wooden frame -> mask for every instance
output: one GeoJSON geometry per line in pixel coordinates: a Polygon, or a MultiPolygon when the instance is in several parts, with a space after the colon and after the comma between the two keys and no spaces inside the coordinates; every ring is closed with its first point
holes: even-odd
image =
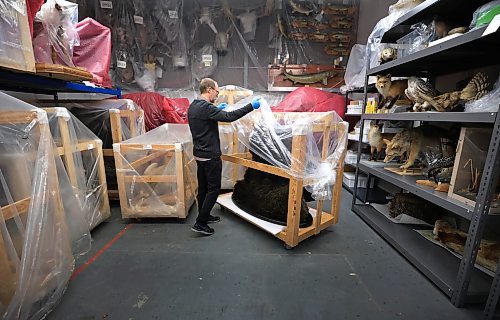
{"type": "MultiPolygon", "coordinates": [[[[463,196],[456,192],[468,187],[477,182],[477,189],[479,189],[479,184],[486,159],[486,156],[492,132],[492,128],[477,128],[463,127],[461,130],[452,175],[448,192],[448,196],[474,208],[476,201],[463,196]],[[476,178],[476,182],[471,181],[473,176],[476,178]]],[[[490,207],[490,213],[500,213],[500,208],[490,207]]]]}
{"type": "MultiPolygon", "coordinates": [[[[291,248],[296,246],[302,241],[314,235],[318,234],[329,226],[337,223],[340,206],[340,197],[342,186],[343,168],[343,164],[347,149],[342,154],[336,170],[336,182],[332,189],[332,203],[330,212],[323,212],[324,200],[317,200],[316,215],[311,226],[306,228],[299,228],[299,225],[303,187],[306,184],[314,183],[314,180],[305,180],[296,176],[291,172],[303,172],[306,158],[307,140],[307,136],[298,130],[292,133],[292,161],[290,170],[286,170],[278,167],[261,163],[251,160],[251,154],[248,152],[241,154],[222,155],[222,159],[229,162],[289,179],[289,193],[287,219],[287,224],[284,230],[274,235],[284,242],[286,247],[291,248]]],[[[323,132],[323,142],[321,150],[321,155],[323,160],[327,159],[331,132],[335,130],[339,131],[339,136],[344,136],[347,127],[342,124],[333,123],[333,113],[325,113],[318,122],[314,124],[312,130],[316,133],[323,132]]],[[[316,117],[321,113],[305,113],[272,113],[278,118],[285,115],[289,118],[298,117],[306,117],[309,115],[316,117]]]]}
{"type": "MultiPolygon", "coordinates": [[[[236,163],[227,162],[223,162],[222,177],[222,189],[231,189],[234,187],[234,183],[242,176],[239,174],[241,166],[236,163]],[[231,175],[230,179],[231,183],[228,184],[227,178],[226,174],[229,169],[231,171],[231,175]]],[[[243,157],[247,151],[248,151],[246,147],[242,145],[238,138],[238,134],[236,130],[231,130],[227,132],[222,132],[219,129],[219,134],[226,136],[226,140],[229,141],[229,150],[233,150],[232,154],[241,154],[243,157]],[[237,150],[237,152],[234,151],[237,150]]],[[[232,128],[232,124],[225,122],[219,122],[219,128],[225,131],[225,128],[230,127],[232,128]]],[[[224,153],[226,147],[221,145],[222,152],[224,153]]]]}
{"type": "MultiPolygon", "coordinates": [[[[116,169],[120,204],[123,218],[149,218],[166,217],[187,218],[191,205],[195,202],[196,192],[196,171],[190,168],[194,160],[189,158],[185,150],[185,144],[177,143],[175,144],[154,144],[150,145],[136,144],[115,144],[114,152],[119,154],[115,156],[116,169]],[[151,188],[145,192],[151,191],[155,194],[148,193],[138,201],[138,197],[131,194],[140,188],[135,186],[152,183],[162,183],[170,189],[175,189],[175,193],[159,195],[151,188]],[[162,162],[166,166],[174,161],[175,172],[163,172],[159,174],[144,175],[144,167],[157,161],[162,162]],[[147,203],[148,199],[153,204],[158,205],[160,209],[152,205],[139,206],[134,203],[147,203]],[[129,164],[125,159],[127,155],[134,159],[129,164]]],[[[141,195],[139,191],[139,199],[141,195]]]]}
{"type": "Polygon", "coordinates": [[[111,214],[108,197],[107,184],[103,156],[102,142],[100,139],[79,141],[75,145],[73,140],[72,142],[67,120],[65,118],[69,116],[69,112],[63,108],[44,108],[48,114],[56,114],[58,124],[60,139],[61,137],[60,144],[56,146],[58,155],[62,157],[63,162],[71,184],[75,188],[79,188],[78,178],[83,173],[79,172],[73,156],[76,153],[80,153],[91,152],[97,161],[97,178],[101,187],[99,198],[103,200],[100,204],[99,211],[101,214],[101,219],[98,221],[93,221],[90,226],[90,231],[92,229],[111,216],[111,214]],[[67,111],[65,112],[59,112],[60,109],[67,111]]]}
{"type": "MultiPolygon", "coordinates": [[[[113,143],[119,143],[123,141],[123,137],[122,120],[128,122],[131,135],[131,137],[135,137],[139,135],[140,132],[145,132],[144,121],[142,123],[142,128],[138,128],[136,123],[136,119],[140,118],[144,118],[144,111],[138,108],[133,110],[127,109],[109,109],[111,130],[112,134],[112,139],[113,143]]],[[[118,188],[108,188],[108,195],[110,200],[119,200],[119,193],[118,188]]],[[[103,152],[105,158],[109,161],[113,161],[114,157],[113,149],[104,149],[103,152]]]]}

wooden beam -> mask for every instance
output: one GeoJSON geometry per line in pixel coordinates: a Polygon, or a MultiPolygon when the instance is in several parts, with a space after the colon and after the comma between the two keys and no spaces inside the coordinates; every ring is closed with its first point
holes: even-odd
{"type": "Polygon", "coordinates": [[[3,219],[6,221],[11,219],[18,215],[24,214],[28,212],[30,204],[31,198],[29,197],[24,199],[3,207],[0,206],[0,211],[3,215],[3,219]]]}
{"type": "Polygon", "coordinates": [[[245,166],[251,168],[262,171],[289,179],[292,177],[285,169],[280,168],[270,165],[264,164],[250,160],[230,155],[222,155],[221,158],[222,160],[227,161],[245,166]]]}
{"type": "Polygon", "coordinates": [[[118,143],[123,141],[122,131],[121,120],[121,113],[124,112],[117,109],[110,109],[109,112],[111,129],[112,137],[112,142],[114,143],[118,143]]]}
{"type": "Polygon", "coordinates": [[[175,168],[176,170],[175,175],[177,179],[176,183],[177,191],[177,202],[179,210],[182,216],[179,216],[184,219],[187,215],[186,192],[184,175],[185,173],[184,166],[183,151],[182,146],[179,142],[176,147],[175,154],[175,168]]]}
{"type": "Polygon", "coordinates": [[[126,176],[123,178],[124,182],[145,183],[149,183],[154,182],[158,183],[165,182],[171,182],[169,183],[177,182],[177,178],[176,175],[171,175],[167,176],[167,175],[156,176],[152,175],[148,176],[133,175],[131,176],[126,176]]]}
{"type": "Polygon", "coordinates": [[[22,123],[28,124],[32,121],[38,119],[38,115],[36,111],[5,111],[0,113],[0,124],[24,124],[22,123]]]}
{"type": "Polygon", "coordinates": [[[120,144],[120,151],[122,154],[126,154],[128,150],[129,151],[148,150],[152,150],[159,151],[159,150],[166,151],[175,151],[175,145],[168,144],[170,145],[154,144],[149,145],[143,144],[120,144]]]}
{"type": "Polygon", "coordinates": [[[136,170],[139,166],[149,162],[150,161],[161,156],[166,154],[171,157],[171,156],[173,153],[174,152],[167,151],[163,151],[159,150],[161,151],[154,151],[156,152],[150,154],[131,163],[130,162],[130,167],[131,167],[136,170]]]}

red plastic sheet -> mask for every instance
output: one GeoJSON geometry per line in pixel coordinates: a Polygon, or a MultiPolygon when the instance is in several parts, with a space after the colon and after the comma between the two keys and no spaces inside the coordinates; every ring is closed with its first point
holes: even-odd
{"type": "Polygon", "coordinates": [[[145,114],[145,123],[146,131],[149,131],[165,123],[170,123],[187,124],[187,112],[189,105],[189,100],[186,98],[176,98],[172,99],[153,92],[142,92],[140,93],[132,93],[123,95],[123,99],[129,99],[133,101],[143,109],[145,114]]]}
{"type": "Polygon", "coordinates": [[[27,13],[28,15],[29,25],[32,38],[33,36],[33,22],[36,14],[40,9],[42,5],[44,2],[44,0],[26,0],[27,13]]]}
{"type": "Polygon", "coordinates": [[[342,118],[344,118],[346,103],[344,96],[324,91],[310,87],[301,87],[288,94],[280,103],[272,108],[272,111],[277,112],[321,112],[334,111],[342,118]]]}
{"type": "Polygon", "coordinates": [[[80,46],[74,46],[73,62],[76,66],[83,67],[88,71],[92,73],[94,77],[93,82],[106,87],[111,87],[112,85],[108,72],[110,64],[111,54],[111,33],[110,29],[102,25],[96,21],[90,18],[86,18],[78,23],[76,26],[77,31],[80,38],[80,46]]]}

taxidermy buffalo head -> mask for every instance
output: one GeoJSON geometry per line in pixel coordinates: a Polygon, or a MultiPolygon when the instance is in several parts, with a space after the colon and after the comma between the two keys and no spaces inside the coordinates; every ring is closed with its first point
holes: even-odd
{"type": "Polygon", "coordinates": [[[220,31],[216,34],[214,46],[217,52],[217,54],[223,56],[227,54],[228,50],[228,46],[229,40],[231,36],[231,30],[232,26],[231,26],[225,31],[220,31]]]}

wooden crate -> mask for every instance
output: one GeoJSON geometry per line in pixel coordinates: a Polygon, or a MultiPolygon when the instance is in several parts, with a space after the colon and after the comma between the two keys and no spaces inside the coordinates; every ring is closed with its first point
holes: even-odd
{"type": "MultiPolygon", "coordinates": [[[[66,217],[62,201],[57,173],[56,164],[53,157],[47,157],[38,160],[43,161],[46,166],[42,170],[49,175],[45,181],[48,183],[41,188],[36,188],[43,194],[36,194],[37,199],[36,207],[32,208],[32,189],[29,185],[26,190],[22,192],[27,194],[19,197],[12,191],[22,183],[29,184],[33,183],[30,170],[35,168],[26,168],[26,172],[19,172],[15,184],[9,185],[3,172],[0,178],[0,190],[9,198],[6,204],[0,203],[0,226],[6,227],[0,231],[0,304],[8,306],[16,290],[19,279],[19,272],[24,266],[20,265],[23,254],[22,250],[26,247],[24,241],[37,239],[23,236],[19,228],[26,228],[29,210],[42,210],[51,217],[38,218],[44,223],[51,221],[58,226],[60,232],[64,232],[66,228],[66,217]],[[10,251],[13,247],[15,252],[10,251]],[[7,185],[7,190],[3,188],[7,185]]],[[[67,280],[71,272],[70,266],[74,264],[70,244],[54,244],[61,249],[60,259],[51,259],[43,249],[48,243],[38,243],[39,247],[37,261],[39,267],[35,270],[36,276],[32,278],[29,290],[23,294],[29,299],[40,299],[48,292],[54,292],[63,280],[65,275],[61,274],[57,277],[51,276],[56,268],[60,268],[67,265],[67,280]]],[[[28,137],[19,136],[19,149],[23,148],[30,139],[37,140],[41,143],[51,143],[47,140],[41,140],[51,136],[45,112],[29,111],[9,111],[0,113],[0,126],[16,126],[21,125],[25,128],[31,128],[28,137]]],[[[32,155],[26,153],[27,157],[38,157],[38,150],[31,150],[32,155]]],[[[9,166],[8,170],[12,170],[16,166],[9,166]]],[[[33,164],[36,159],[30,159],[33,164]]],[[[34,243],[27,246],[33,247],[34,243]]],[[[42,224],[35,227],[40,228],[42,224]]]]}
{"type": "MultiPolygon", "coordinates": [[[[134,109],[109,109],[110,118],[110,122],[112,133],[112,139],[113,143],[119,143],[124,140],[122,123],[128,126],[130,132],[131,138],[135,137],[145,132],[144,120],[141,123],[142,127],[138,127],[137,120],[141,118],[144,119],[144,111],[138,107],[134,109]]],[[[110,200],[119,200],[118,186],[116,180],[116,173],[113,149],[103,149],[106,164],[108,178],[115,178],[110,183],[110,187],[108,190],[108,195],[110,200]]]]}
{"type": "Polygon", "coordinates": [[[33,51],[32,40],[28,20],[28,16],[25,11],[23,14],[7,2],[2,4],[8,12],[2,14],[7,15],[0,19],[0,31],[4,34],[3,43],[0,43],[0,67],[4,67],[10,69],[35,73],[35,60],[33,51]],[[9,20],[14,20],[11,22],[16,22],[9,25],[9,20]]]}
{"type": "MultiPolygon", "coordinates": [[[[289,179],[289,193],[287,219],[287,224],[283,231],[273,234],[285,243],[285,247],[290,248],[297,246],[300,242],[314,235],[318,234],[329,226],[337,223],[340,205],[340,198],[342,186],[343,168],[344,159],[347,149],[345,149],[340,158],[336,171],[336,182],[332,189],[332,203],[330,212],[323,212],[324,200],[320,200],[316,201],[316,209],[310,210],[315,212],[312,225],[306,228],[299,228],[299,224],[302,198],[304,185],[315,183],[312,179],[306,181],[292,173],[304,172],[304,166],[306,161],[307,136],[301,132],[294,132],[292,139],[292,146],[291,150],[292,158],[291,168],[289,170],[253,161],[249,152],[226,155],[222,155],[222,159],[233,163],[258,170],[289,179]]],[[[314,133],[322,133],[324,138],[321,150],[322,159],[326,159],[330,142],[330,136],[332,131],[337,131],[339,137],[347,136],[347,124],[343,123],[333,123],[333,113],[325,113],[321,120],[314,124],[312,129],[314,133]]],[[[286,114],[287,118],[298,118],[305,117],[309,114],[313,115],[317,117],[319,113],[272,113],[278,118],[286,114]]],[[[226,204],[220,199],[228,196],[219,196],[218,202],[223,206],[226,204]]],[[[256,225],[269,232],[269,229],[260,224],[254,223],[256,225]]]]}
{"type": "MultiPolygon", "coordinates": [[[[91,230],[111,216],[108,195],[105,169],[103,157],[102,142],[100,139],[86,140],[79,140],[79,137],[72,137],[68,121],[70,115],[66,108],[44,108],[48,113],[56,117],[57,121],[57,125],[55,129],[60,131],[52,135],[60,138],[58,142],[56,139],[57,152],[62,159],[71,184],[74,188],[78,189],[85,187],[85,190],[80,190],[86,199],[80,199],[82,205],[92,197],[97,198],[98,208],[98,218],[95,214],[93,220],[89,222],[91,230]],[[98,191],[94,190],[90,181],[86,181],[85,171],[89,169],[91,172],[96,170],[96,179],[98,191]],[[89,156],[96,161],[92,162],[90,168],[84,167],[85,162],[82,158],[89,156]],[[85,179],[85,186],[82,187],[79,179],[85,179]],[[78,140],[75,145],[75,138],[78,140]]],[[[97,209],[92,207],[88,207],[85,211],[97,209]]]]}
{"type": "MultiPolygon", "coordinates": [[[[463,127],[461,131],[457,148],[457,152],[449,188],[448,196],[472,207],[475,207],[475,200],[484,167],[492,132],[492,128],[475,128],[463,127]],[[463,192],[467,189],[476,189],[468,193],[463,192]]],[[[490,212],[495,213],[500,213],[500,207],[494,207],[498,204],[492,201],[490,212]]]]}
{"type": "Polygon", "coordinates": [[[162,144],[129,144],[120,143],[114,144],[115,160],[120,203],[123,218],[149,218],[166,217],[187,218],[191,205],[195,202],[197,186],[195,161],[193,157],[188,155],[188,143],[162,144]],[[155,163],[165,168],[157,172],[145,173],[146,169],[155,163]]]}

